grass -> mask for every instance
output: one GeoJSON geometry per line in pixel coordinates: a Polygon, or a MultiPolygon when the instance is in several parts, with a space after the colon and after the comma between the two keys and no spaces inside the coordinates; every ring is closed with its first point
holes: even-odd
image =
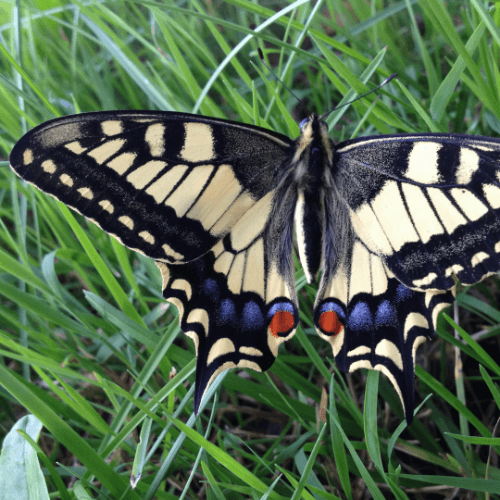
{"type": "MultiPolygon", "coordinates": [[[[47,477],[29,475],[30,483],[45,482],[52,498],[82,498],[84,488],[92,498],[268,498],[341,499],[362,498],[438,498],[455,493],[457,498],[500,498],[499,441],[492,438],[500,404],[498,340],[500,318],[497,277],[465,290],[458,295],[459,312],[453,315],[464,341],[455,340],[448,318],[440,317],[437,340],[419,349],[417,402],[423,402],[411,427],[406,427],[398,398],[387,379],[373,372],[337,373],[329,346],[313,332],[312,311],[316,287],[307,286],[301,269],[296,274],[302,325],[267,374],[228,371],[215,398],[196,421],[191,409],[195,361],[192,343],[179,330],[176,311],[162,301],[159,271],[152,261],[125,248],[94,225],[18,179],[3,162],[0,171],[0,402],[1,438],[25,412],[33,414],[44,424],[37,451],[47,477]],[[317,417],[324,386],[327,390],[325,423],[317,417]],[[135,491],[128,483],[135,477],[135,491]]],[[[0,52],[0,149],[6,160],[15,141],[31,127],[53,117],[77,112],[117,109],[158,109],[193,112],[260,125],[293,136],[298,135],[297,121],[308,111],[328,112],[336,104],[368,90],[396,71],[399,78],[376,93],[330,115],[331,134],[337,142],[358,135],[436,131],[498,136],[500,132],[499,56],[499,14],[476,1],[442,4],[433,0],[377,2],[326,0],[322,3],[281,3],[285,13],[261,3],[235,0],[222,3],[185,2],[69,3],[44,11],[25,1],[17,25],[12,11],[3,11],[0,52]],[[258,47],[300,102],[271,77],[255,55],[258,47]],[[366,113],[378,95],[381,99],[366,113]]],[[[4,476],[4,481],[19,485],[20,476],[4,476]]]]}

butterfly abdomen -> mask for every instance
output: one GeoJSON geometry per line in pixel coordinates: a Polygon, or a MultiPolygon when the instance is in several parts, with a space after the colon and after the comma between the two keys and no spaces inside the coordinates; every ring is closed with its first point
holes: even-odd
{"type": "Polygon", "coordinates": [[[306,276],[308,283],[312,283],[315,279],[321,260],[321,238],[323,223],[323,216],[320,204],[320,192],[316,193],[309,191],[305,191],[299,188],[295,214],[295,225],[299,255],[300,260],[306,276]]]}
{"type": "Polygon", "coordinates": [[[328,135],[327,125],[315,114],[301,122],[301,135],[297,140],[295,146],[295,153],[291,162],[297,191],[297,200],[294,219],[297,238],[299,257],[309,284],[313,282],[320,266],[322,250],[322,237],[324,225],[324,196],[325,176],[328,176],[332,169],[333,147],[328,135]]]}

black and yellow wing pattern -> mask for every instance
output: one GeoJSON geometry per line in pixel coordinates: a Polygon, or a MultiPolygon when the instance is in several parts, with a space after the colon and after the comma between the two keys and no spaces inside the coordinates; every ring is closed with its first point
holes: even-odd
{"type": "Polygon", "coordinates": [[[181,328],[195,343],[197,358],[195,412],[212,380],[227,368],[242,367],[263,371],[271,366],[282,342],[292,337],[299,322],[293,263],[294,228],[300,260],[309,283],[322,271],[313,320],[320,336],[330,342],[339,367],[347,372],[366,367],[384,372],[393,383],[403,403],[408,422],[413,417],[415,352],[419,344],[434,334],[438,313],[452,302],[456,280],[474,284],[500,269],[500,140],[486,137],[448,134],[397,135],[366,137],[335,145],[328,137],[326,124],[315,114],[301,123],[301,135],[295,140],[259,127],[183,113],[118,111],[81,114],[52,120],[33,129],[16,144],[10,156],[11,166],[19,176],[86,216],[125,245],[154,259],[161,271],[164,297],[178,308],[181,328]]]}

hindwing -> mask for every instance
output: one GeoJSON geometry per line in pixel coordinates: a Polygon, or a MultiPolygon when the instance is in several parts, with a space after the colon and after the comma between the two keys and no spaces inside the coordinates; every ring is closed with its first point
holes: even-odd
{"type": "Polygon", "coordinates": [[[238,367],[264,371],[270,367],[277,355],[279,345],[293,336],[298,322],[297,302],[292,270],[284,275],[279,272],[277,264],[271,260],[268,244],[269,240],[264,231],[242,248],[234,250],[229,243],[230,233],[207,253],[194,261],[183,265],[157,263],[162,275],[164,297],[178,307],[181,328],[194,341],[197,359],[196,383],[194,405],[197,412],[204,394],[216,375],[227,369],[238,367]]]}
{"type": "Polygon", "coordinates": [[[324,274],[316,300],[314,315],[314,322],[319,335],[330,343],[339,369],[351,372],[361,368],[375,369],[385,374],[393,384],[402,402],[407,422],[412,422],[414,403],[414,370],[416,350],[421,343],[433,337],[439,312],[453,302],[454,298],[450,291],[431,291],[423,292],[412,290],[395,278],[380,256],[369,250],[359,238],[355,238],[351,254],[336,270],[332,276],[324,274]]]}

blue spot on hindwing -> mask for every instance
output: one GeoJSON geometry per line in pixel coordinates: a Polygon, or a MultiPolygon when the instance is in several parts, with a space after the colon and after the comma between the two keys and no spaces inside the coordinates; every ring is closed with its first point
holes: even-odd
{"type": "Polygon", "coordinates": [[[294,310],[293,305],[289,302],[279,302],[274,304],[268,309],[267,315],[268,319],[272,318],[276,313],[285,311],[290,312],[293,316],[294,314],[294,310]]]}
{"type": "Polygon", "coordinates": [[[354,331],[367,331],[373,329],[373,321],[371,313],[369,307],[368,303],[361,301],[356,303],[351,312],[349,316],[348,323],[350,329],[354,331]]]}
{"type": "Polygon", "coordinates": [[[335,302],[331,301],[328,301],[321,305],[319,309],[319,315],[323,314],[324,312],[328,312],[332,311],[336,313],[341,322],[345,321],[345,309],[335,302]]]}
{"type": "Polygon", "coordinates": [[[265,324],[264,317],[260,308],[257,303],[253,301],[248,301],[244,306],[242,314],[242,328],[246,330],[256,330],[264,328],[265,324]]]}
{"type": "Polygon", "coordinates": [[[412,297],[414,292],[413,291],[402,284],[399,284],[396,290],[396,294],[395,301],[397,303],[401,302],[412,297]]]}
{"type": "Polygon", "coordinates": [[[216,302],[219,300],[220,292],[219,287],[215,279],[209,278],[202,283],[201,288],[204,295],[209,297],[212,301],[216,302]]]}
{"type": "Polygon", "coordinates": [[[235,305],[233,301],[229,299],[225,299],[220,302],[218,313],[217,317],[219,324],[235,324],[237,320],[235,305]]]}
{"type": "Polygon", "coordinates": [[[375,326],[389,326],[393,325],[396,318],[396,314],[394,309],[392,305],[389,300],[385,300],[378,306],[375,318],[375,326]]]}

